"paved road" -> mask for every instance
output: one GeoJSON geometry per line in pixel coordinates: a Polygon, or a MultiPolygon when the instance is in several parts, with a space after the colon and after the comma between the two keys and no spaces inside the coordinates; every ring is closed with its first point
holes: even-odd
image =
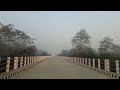
{"type": "Polygon", "coordinates": [[[23,71],[19,74],[11,78],[12,79],[113,79],[113,78],[108,76],[95,71],[91,70],[87,68],[81,67],[83,66],[77,65],[75,64],[64,60],[57,57],[51,57],[47,59],[41,63],[38,64],[33,67],[30,68],[25,71],[23,71]]]}

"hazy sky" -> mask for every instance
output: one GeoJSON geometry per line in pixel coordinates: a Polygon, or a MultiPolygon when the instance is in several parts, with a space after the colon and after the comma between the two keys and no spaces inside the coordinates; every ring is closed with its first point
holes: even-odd
{"type": "Polygon", "coordinates": [[[120,44],[120,11],[97,11],[0,11],[0,22],[4,24],[14,24],[16,28],[25,32],[33,38],[37,38],[37,40],[35,42],[38,48],[43,49],[41,50],[46,50],[51,53],[54,54],[60,53],[62,49],[68,49],[72,48],[71,44],[71,40],[74,35],[81,29],[86,29],[89,34],[92,38],[91,40],[92,44],[92,47],[97,49],[99,46],[99,41],[103,39],[103,38],[107,36],[114,39],[114,41],[116,44],[120,44]]]}

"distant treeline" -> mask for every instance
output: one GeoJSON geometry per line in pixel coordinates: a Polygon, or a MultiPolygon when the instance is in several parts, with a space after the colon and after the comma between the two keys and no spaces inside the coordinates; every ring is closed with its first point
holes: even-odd
{"type": "Polygon", "coordinates": [[[11,56],[9,57],[19,56],[23,56],[38,55],[51,55],[45,51],[43,51],[40,53],[36,52],[38,51],[36,47],[36,45],[34,45],[34,39],[33,39],[23,31],[19,30],[13,27],[15,26],[11,24],[5,25],[0,23],[0,57],[4,57],[11,56]]]}
{"type": "Polygon", "coordinates": [[[57,55],[61,56],[65,56],[76,57],[93,58],[107,59],[114,60],[120,60],[120,45],[118,45],[114,43],[113,44],[113,39],[112,39],[108,37],[104,37],[104,39],[99,42],[99,46],[98,51],[97,53],[96,50],[93,48],[91,48],[91,44],[90,40],[91,38],[85,29],[82,29],[77,33],[76,34],[72,39],[72,44],[73,48],[69,50],[61,50],[63,51],[59,54],[57,55]]]}

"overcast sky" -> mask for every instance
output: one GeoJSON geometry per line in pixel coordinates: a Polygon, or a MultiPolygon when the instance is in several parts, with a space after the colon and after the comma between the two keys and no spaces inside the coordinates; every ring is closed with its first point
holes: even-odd
{"type": "Polygon", "coordinates": [[[4,24],[14,24],[16,28],[25,32],[33,38],[36,38],[35,44],[37,45],[37,48],[39,48],[43,50],[46,50],[50,53],[54,54],[58,54],[63,49],[68,49],[72,48],[71,44],[71,40],[74,35],[81,29],[86,29],[89,34],[92,38],[91,40],[92,46],[92,47],[96,49],[99,47],[99,41],[103,39],[103,38],[107,36],[114,39],[114,41],[116,44],[120,44],[120,11],[78,11],[0,11],[0,22],[4,24]]]}

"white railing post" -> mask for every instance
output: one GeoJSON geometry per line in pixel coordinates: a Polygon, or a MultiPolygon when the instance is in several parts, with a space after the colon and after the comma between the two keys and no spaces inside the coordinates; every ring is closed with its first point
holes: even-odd
{"type": "Polygon", "coordinates": [[[84,57],[83,59],[83,66],[84,64],[84,57]]]}
{"type": "Polygon", "coordinates": [[[20,67],[22,67],[23,61],[23,57],[21,57],[20,62],[20,67]]]}
{"type": "Polygon", "coordinates": [[[95,67],[95,59],[93,57],[93,67],[95,67]]]}
{"type": "Polygon", "coordinates": [[[14,69],[17,69],[18,67],[18,57],[14,57],[14,69]]]}
{"type": "Polygon", "coordinates": [[[116,73],[119,74],[120,73],[119,70],[119,60],[116,60],[116,73]]]}
{"type": "Polygon", "coordinates": [[[10,57],[7,57],[7,61],[6,68],[6,72],[9,72],[10,68],[10,57]]]}
{"type": "Polygon", "coordinates": [[[27,58],[27,65],[29,65],[29,55],[27,58]]]}
{"type": "Polygon", "coordinates": [[[32,57],[32,63],[34,63],[33,56],[32,57]]]}
{"type": "Polygon", "coordinates": [[[98,59],[98,69],[101,69],[100,64],[100,59],[98,59]]]}
{"type": "Polygon", "coordinates": [[[105,59],[105,69],[106,71],[110,71],[109,60],[107,59],[105,59]]]}
{"type": "Polygon", "coordinates": [[[28,57],[29,59],[29,66],[30,64],[30,56],[28,57]]]}
{"type": "Polygon", "coordinates": [[[28,65],[26,64],[27,58],[28,57],[24,57],[24,66],[28,65]]]}
{"type": "Polygon", "coordinates": [[[110,63],[108,59],[107,62],[107,71],[110,71],[110,63]]]}
{"type": "Polygon", "coordinates": [[[91,62],[90,58],[88,59],[89,65],[90,66],[91,66],[91,62]]]}
{"type": "Polygon", "coordinates": [[[85,58],[85,65],[87,65],[87,58],[85,58]]]}

